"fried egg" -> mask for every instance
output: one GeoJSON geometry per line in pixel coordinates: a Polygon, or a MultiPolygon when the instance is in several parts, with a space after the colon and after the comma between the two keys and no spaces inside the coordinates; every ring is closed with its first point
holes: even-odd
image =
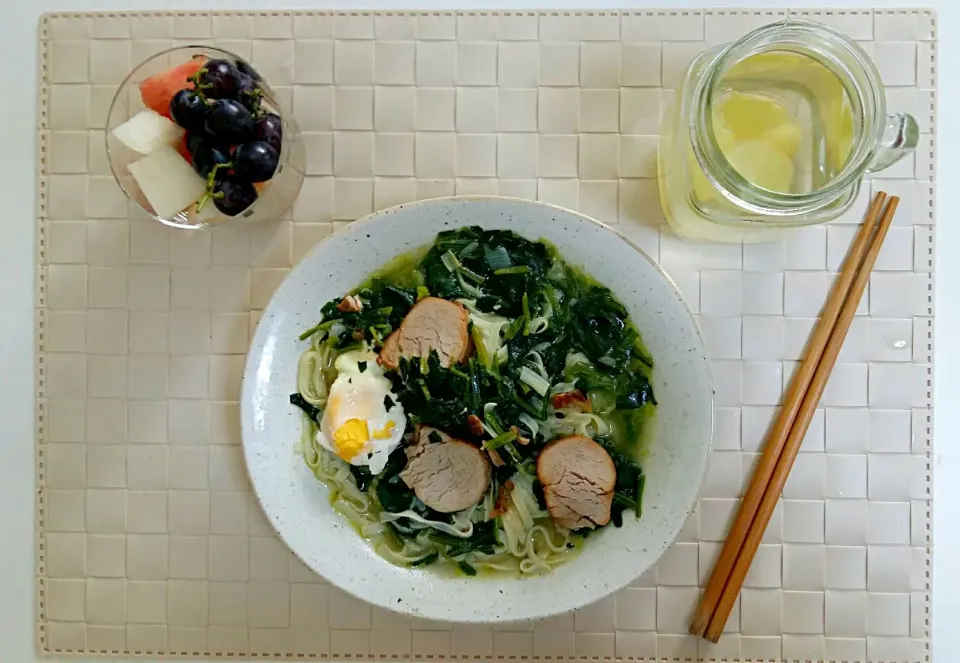
{"type": "Polygon", "coordinates": [[[401,444],[406,424],[406,417],[398,398],[391,390],[391,384],[377,362],[376,354],[369,351],[352,351],[340,355],[335,362],[337,376],[330,388],[326,408],[321,419],[317,440],[319,444],[344,460],[356,466],[366,466],[372,474],[379,474],[384,468],[391,452],[401,444]]]}

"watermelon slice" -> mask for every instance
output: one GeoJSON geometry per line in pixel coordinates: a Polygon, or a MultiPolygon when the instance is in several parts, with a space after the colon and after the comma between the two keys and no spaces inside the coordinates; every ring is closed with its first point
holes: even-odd
{"type": "Polygon", "coordinates": [[[140,83],[141,98],[145,106],[166,117],[170,117],[170,103],[173,96],[179,91],[185,88],[193,88],[193,84],[188,79],[201,69],[206,61],[206,57],[197,57],[148,78],[140,83]]]}
{"type": "Polygon", "coordinates": [[[192,165],[192,156],[189,151],[187,143],[188,135],[184,133],[181,138],[177,146],[177,150],[180,154],[186,161],[192,165]]]}

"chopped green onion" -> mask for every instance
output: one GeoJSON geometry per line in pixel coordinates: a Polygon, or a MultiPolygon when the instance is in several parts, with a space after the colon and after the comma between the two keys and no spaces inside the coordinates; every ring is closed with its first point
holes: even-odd
{"type": "Polygon", "coordinates": [[[523,327],[523,335],[525,336],[529,335],[530,313],[528,296],[525,291],[522,297],[523,327]]]}
{"type": "Polygon", "coordinates": [[[493,270],[510,267],[512,263],[509,254],[503,246],[498,246],[494,247],[484,246],[484,253],[487,264],[493,270]]]}
{"type": "Polygon", "coordinates": [[[509,443],[511,443],[517,438],[517,434],[511,430],[503,433],[490,440],[485,441],[483,445],[485,449],[491,450],[499,448],[509,443]]]}
{"type": "Polygon", "coordinates": [[[519,266],[514,266],[497,269],[494,272],[495,275],[513,275],[524,274],[529,272],[529,267],[524,265],[519,266]]]}
{"type": "Polygon", "coordinates": [[[518,419],[530,432],[532,438],[535,438],[539,432],[539,423],[526,412],[521,412],[518,417],[518,419]]]}
{"type": "Polygon", "coordinates": [[[452,251],[448,251],[441,255],[441,261],[444,265],[451,273],[456,272],[460,265],[459,261],[452,251]]]}
{"type": "Polygon", "coordinates": [[[489,403],[484,406],[484,418],[486,422],[495,432],[498,435],[504,432],[505,428],[504,424],[499,418],[495,411],[496,403],[489,403]]]}
{"type": "Polygon", "coordinates": [[[422,285],[417,285],[416,291],[417,301],[430,296],[430,292],[428,288],[422,285]]]}
{"type": "Polygon", "coordinates": [[[476,325],[471,324],[470,331],[476,351],[478,357],[482,365],[489,367],[491,364],[491,359],[483,340],[482,332],[480,330],[476,325]]]}
{"type": "Polygon", "coordinates": [[[523,326],[523,318],[522,316],[515,319],[505,330],[504,335],[504,339],[508,341],[516,337],[517,333],[519,333],[523,326]]]}
{"type": "Polygon", "coordinates": [[[477,283],[477,284],[481,284],[485,281],[485,277],[473,271],[466,267],[461,264],[458,268],[458,272],[477,283]]]}
{"type": "Polygon", "coordinates": [[[519,398],[515,392],[512,396],[515,403],[535,418],[539,419],[543,419],[539,410],[532,405],[519,398]]]}
{"type": "Polygon", "coordinates": [[[526,366],[522,366],[519,373],[519,377],[520,381],[529,386],[541,396],[546,395],[550,388],[550,383],[543,377],[526,366]]]}
{"type": "Polygon", "coordinates": [[[645,484],[645,475],[641,474],[638,478],[637,491],[636,508],[635,512],[637,518],[641,518],[642,514],[642,510],[643,492],[645,484]]]}
{"type": "Polygon", "coordinates": [[[456,274],[457,281],[463,290],[475,298],[479,298],[482,294],[479,288],[472,284],[467,282],[458,270],[456,274]]]}
{"type": "Polygon", "coordinates": [[[477,572],[475,568],[471,565],[465,561],[459,561],[458,564],[459,568],[468,576],[476,576],[477,572]]]}
{"type": "Polygon", "coordinates": [[[522,459],[512,441],[506,443],[503,447],[504,449],[515,463],[520,463],[522,459]]]}
{"type": "Polygon", "coordinates": [[[441,261],[448,270],[452,273],[456,273],[466,277],[478,284],[484,283],[485,278],[461,264],[457,257],[449,250],[441,256],[441,261]]]}
{"type": "Polygon", "coordinates": [[[311,328],[305,331],[299,335],[299,340],[303,341],[309,338],[317,332],[321,330],[323,323],[319,323],[311,328]]]}

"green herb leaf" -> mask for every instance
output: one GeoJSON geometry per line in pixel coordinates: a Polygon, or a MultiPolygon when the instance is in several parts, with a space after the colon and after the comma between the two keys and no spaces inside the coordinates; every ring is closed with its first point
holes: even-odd
{"type": "Polygon", "coordinates": [[[299,408],[311,419],[317,423],[319,423],[322,412],[318,407],[306,401],[302,395],[298,392],[290,395],[289,400],[291,404],[299,408]]]}
{"type": "Polygon", "coordinates": [[[498,276],[507,275],[518,275],[525,274],[529,272],[529,267],[521,265],[522,266],[518,266],[506,267],[495,270],[494,274],[498,276]]]}
{"type": "Polygon", "coordinates": [[[423,557],[413,561],[408,564],[412,567],[416,567],[425,566],[431,565],[439,559],[439,553],[433,552],[423,557]]]}
{"type": "Polygon", "coordinates": [[[636,508],[635,512],[638,519],[642,517],[642,508],[643,492],[645,484],[645,475],[641,474],[638,478],[636,494],[637,494],[636,501],[636,508]]]}

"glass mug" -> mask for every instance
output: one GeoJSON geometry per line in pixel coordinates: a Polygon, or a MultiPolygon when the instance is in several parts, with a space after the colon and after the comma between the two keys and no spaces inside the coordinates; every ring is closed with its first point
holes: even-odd
{"type": "Polygon", "coordinates": [[[678,235],[690,238],[732,242],[776,240],[785,228],[826,222],[844,213],[857,198],[864,174],[884,169],[915,149],[920,134],[916,120],[908,114],[887,114],[884,87],[876,67],[862,48],[843,34],[816,22],[791,19],[761,27],[736,42],[701,53],[689,66],[678,86],[674,106],[664,117],[659,144],[658,169],[661,203],[666,219],[678,235]]]}

